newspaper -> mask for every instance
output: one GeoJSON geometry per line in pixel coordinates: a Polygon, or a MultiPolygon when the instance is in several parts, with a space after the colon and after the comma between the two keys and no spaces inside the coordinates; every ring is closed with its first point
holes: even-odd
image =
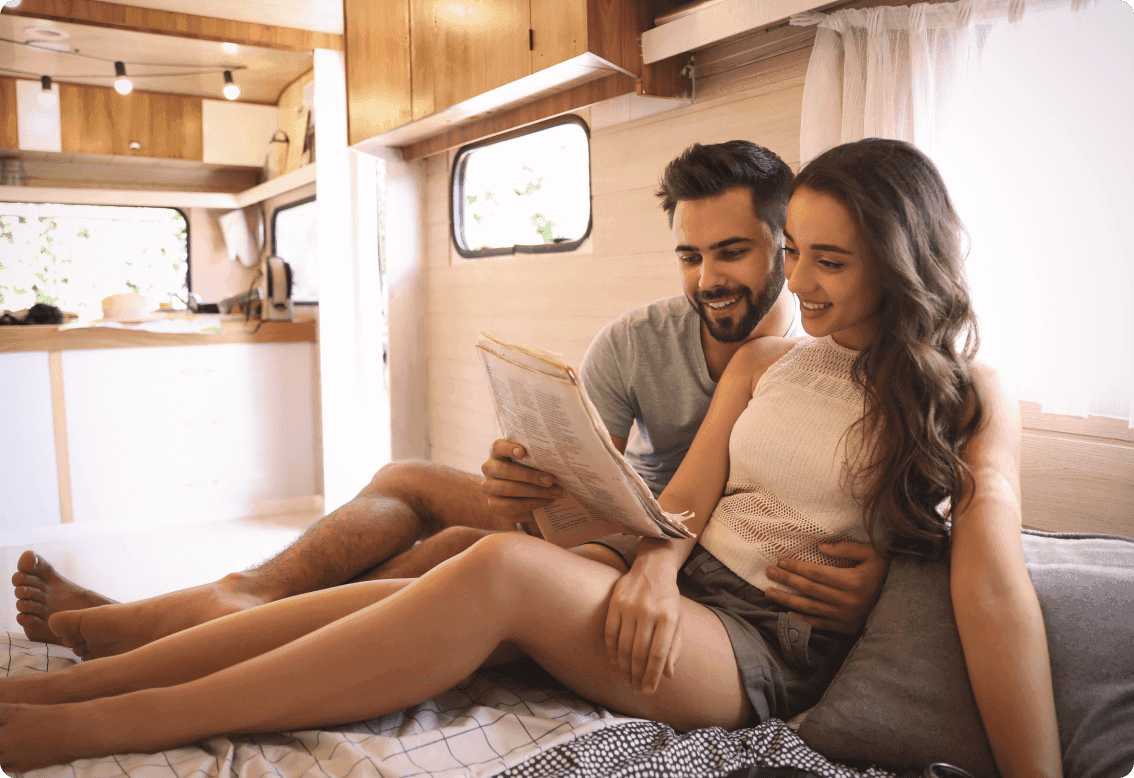
{"type": "Polygon", "coordinates": [[[490,391],[504,438],[523,446],[528,454],[517,462],[553,475],[566,494],[547,507],[532,512],[545,538],[566,548],[613,533],[677,539],[696,537],[682,522],[691,516],[665,513],[653,497],[647,485],[615,447],[602,420],[579,381],[575,370],[560,356],[537,349],[507,345],[482,332],[476,346],[489,382],[490,391]]]}

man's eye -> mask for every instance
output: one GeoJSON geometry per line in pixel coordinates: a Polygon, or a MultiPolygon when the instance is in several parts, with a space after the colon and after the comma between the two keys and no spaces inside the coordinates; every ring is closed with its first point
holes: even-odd
{"type": "Polygon", "coordinates": [[[727,259],[735,259],[745,254],[747,252],[743,249],[736,249],[734,250],[726,250],[722,252],[721,257],[727,259]]]}
{"type": "Polygon", "coordinates": [[[679,261],[684,264],[695,264],[700,262],[700,255],[683,255],[678,257],[679,261]]]}

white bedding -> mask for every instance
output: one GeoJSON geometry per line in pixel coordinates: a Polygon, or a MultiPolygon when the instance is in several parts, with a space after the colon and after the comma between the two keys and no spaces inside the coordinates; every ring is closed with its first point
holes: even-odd
{"type": "MultiPolygon", "coordinates": [[[[18,774],[26,778],[116,778],[126,775],[136,778],[243,778],[316,776],[405,778],[427,775],[445,778],[492,776],[546,750],[612,725],[635,721],[593,705],[566,691],[535,685],[490,669],[475,673],[452,690],[405,711],[334,729],[239,737],[218,737],[186,747],[149,755],[137,754],[100,758],[18,774]]],[[[58,669],[76,661],[69,649],[27,640],[18,633],[7,633],[0,641],[0,661],[4,676],[58,669]]]]}

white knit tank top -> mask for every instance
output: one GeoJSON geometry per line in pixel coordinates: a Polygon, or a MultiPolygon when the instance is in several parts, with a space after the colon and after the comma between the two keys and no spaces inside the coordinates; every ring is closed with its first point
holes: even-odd
{"type": "Polygon", "coordinates": [[[770,585],[790,589],[770,581],[763,572],[784,556],[837,567],[854,564],[819,553],[818,543],[845,540],[867,541],[861,504],[851,496],[845,468],[859,450],[858,436],[846,432],[864,414],[864,393],[851,379],[851,366],[859,353],[836,344],[830,336],[801,342],[770,367],[760,379],[747,406],[734,425],[729,442],[730,470],[727,487],[700,539],[700,544],[745,581],[763,590],[770,585]]]}

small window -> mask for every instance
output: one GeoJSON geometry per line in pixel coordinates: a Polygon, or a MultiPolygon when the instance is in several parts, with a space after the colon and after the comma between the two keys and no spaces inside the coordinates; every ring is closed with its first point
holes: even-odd
{"type": "Polygon", "coordinates": [[[591,209],[589,135],[585,123],[577,117],[567,117],[495,139],[463,147],[456,156],[452,177],[452,234],[458,252],[467,258],[521,252],[562,251],[578,248],[591,229],[591,209]]]}
{"type": "Polygon", "coordinates": [[[289,264],[292,274],[292,299],[297,304],[313,304],[318,302],[318,271],[317,260],[318,252],[316,198],[312,197],[275,209],[272,219],[272,252],[289,264]]]}
{"type": "Polygon", "coordinates": [[[189,286],[189,231],[186,216],[174,208],[0,202],[0,309],[20,310],[38,303],[50,304],[88,320],[102,317],[102,298],[131,291],[143,295],[153,309],[162,303],[171,303],[174,308],[185,308],[189,286]]]}

